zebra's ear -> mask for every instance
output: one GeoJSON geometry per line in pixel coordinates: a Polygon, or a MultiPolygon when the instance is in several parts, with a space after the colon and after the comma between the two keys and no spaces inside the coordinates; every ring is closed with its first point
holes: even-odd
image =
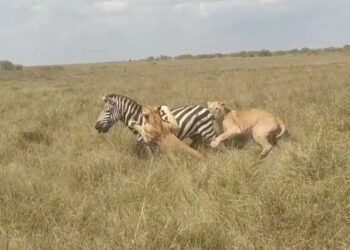
{"type": "Polygon", "coordinates": [[[107,102],[106,97],[107,96],[101,96],[102,99],[106,102],[107,102]]]}
{"type": "Polygon", "coordinates": [[[112,98],[108,96],[106,96],[104,100],[106,101],[104,102],[108,102],[110,104],[114,105],[115,104],[115,100],[112,98]]]}

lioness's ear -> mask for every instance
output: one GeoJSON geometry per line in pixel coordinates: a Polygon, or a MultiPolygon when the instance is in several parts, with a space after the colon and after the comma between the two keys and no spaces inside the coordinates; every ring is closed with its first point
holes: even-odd
{"type": "Polygon", "coordinates": [[[159,105],[157,105],[153,107],[153,109],[154,111],[159,113],[161,109],[161,106],[159,105]]]}
{"type": "Polygon", "coordinates": [[[211,101],[207,101],[207,105],[208,107],[212,106],[213,102],[211,101]]]}
{"type": "Polygon", "coordinates": [[[149,119],[149,111],[148,107],[143,107],[142,113],[143,117],[147,120],[149,119]]]}
{"type": "Polygon", "coordinates": [[[220,106],[225,107],[226,106],[226,102],[225,101],[221,101],[220,103],[219,101],[220,106]]]}
{"type": "Polygon", "coordinates": [[[106,97],[107,96],[101,96],[102,99],[106,102],[107,102],[106,97]]]}

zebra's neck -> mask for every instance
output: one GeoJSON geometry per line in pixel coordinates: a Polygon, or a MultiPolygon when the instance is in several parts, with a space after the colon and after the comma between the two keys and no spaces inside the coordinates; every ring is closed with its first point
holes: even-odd
{"type": "Polygon", "coordinates": [[[142,106],[135,101],[130,98],[124,96],[118,95],[112,95],[114,96],[110,96],[115,100],[117,111],[116,109],[117,119],[122,122],[126,125],[128,126],[128,122],[132,119],[139,123],[143,122],[142,121],[142,106]]]}

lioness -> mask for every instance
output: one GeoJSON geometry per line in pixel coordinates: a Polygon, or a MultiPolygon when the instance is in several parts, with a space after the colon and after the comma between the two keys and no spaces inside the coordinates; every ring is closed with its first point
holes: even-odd
{"type": "Polygon", "coordinates": [[[167,106],[157,106],[153,107],[150,106],[143,108],[142,112],[143,118],[143,122],[142,127],[133,121],[130,122],[130,126],[139,132],[143,138],[146,143],[154,143],[160,146],[161,149],[180,150],[184,151],[197,158],[202,158],[202,156],[199,152],[188,146],[183,142],[176,137],[173,133],[177,131],[179,127],[174,116],[172,114],[167,106]],[[168,121],[162,120],[159,112],[162,109],[168,117],[168,121]]]}
{"type": "Polygon", "coordinates": [[[243,111],[235,111],[227,108],[224,102],[215,101],[213,102],[208,101],[207,104],[210,111],[213,115],[218,124],[219,129],[221,134],[211,142],[211,146],[215,148],[222,142],[238,134],[249,132],[251,133],[254,140],[262,147],[262,151],[260,155],[261,158],[266,156],[272,148],[275,140],[283,135],[286,129],[286,127],[282,120],[266,111],[254,109],[243,111]],[[279,129],[281,131],[276,135],[276,134],[279,129]],[[271,144],[271,142],[270,138],[274,141],[271,144]]]}

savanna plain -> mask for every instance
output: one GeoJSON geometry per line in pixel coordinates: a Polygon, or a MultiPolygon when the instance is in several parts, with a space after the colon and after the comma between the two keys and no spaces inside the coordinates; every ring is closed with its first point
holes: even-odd
{"type": "Polygon", "coordinates": [[[331,53],[320,55],[290,55],[259,58],[232,58],[171,60],[35,67],[27,67],[22,71],[0,71],[0,249],[350,249],[350,55],[345,53],[331,53]],[[243,147],[232,145],[220,150],[200,147],[200,151],[208,157],[200,162],[185,155],[159,155],[153,163],[136,155],[134,135],[122,124],[117,123],[107,134],[98,134],[93,127],[104,105],[101,96],[109,93],[121,94],[131,97],[143,105],[166,104],[171,107],[193,104],[206,105],[207,100],[224,100],[231,109],[259,108],[269,110],[285,121],[288,132],[265,159],[258,160],[259,149],[251,140],[243,147]]]}

